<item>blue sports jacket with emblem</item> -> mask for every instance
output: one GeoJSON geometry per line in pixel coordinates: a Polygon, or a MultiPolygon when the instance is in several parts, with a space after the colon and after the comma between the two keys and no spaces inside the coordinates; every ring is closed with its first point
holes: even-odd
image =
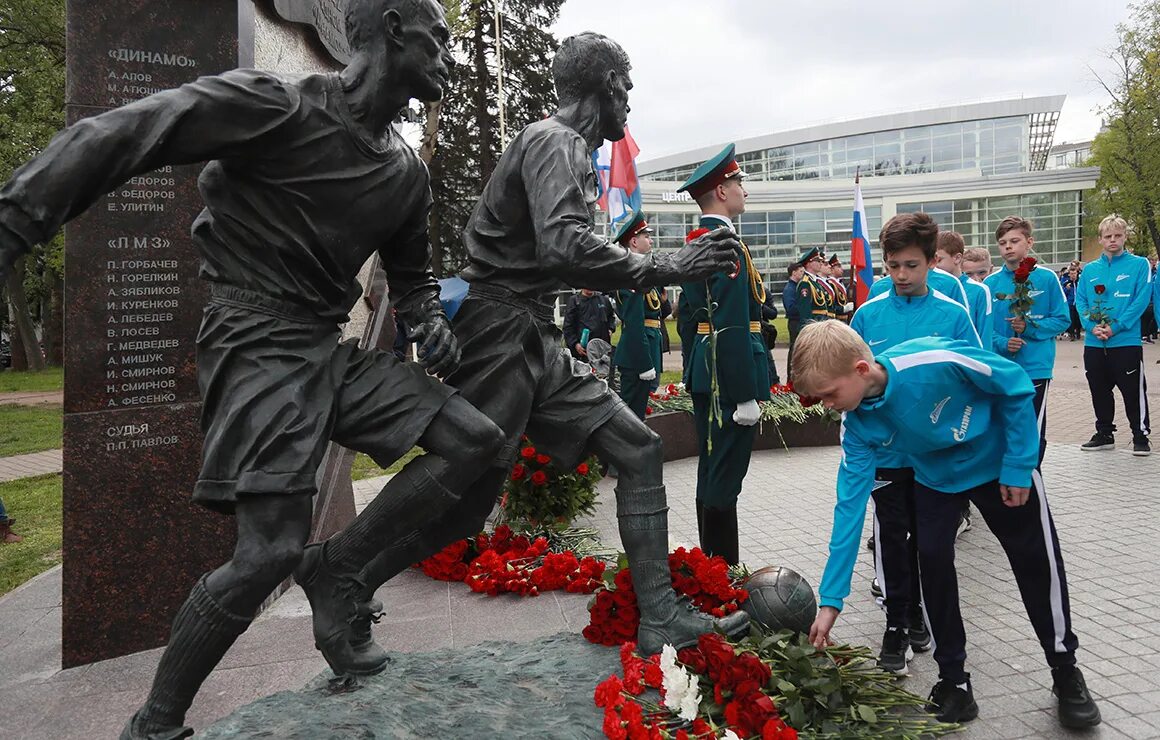
{"type": "Polygon", "coordinates": [[[841,609],[850,588],[850,581],[858,551],[867,502],[875,485],[875,472],[881,451],[892,448],[909,457],[918,483],[951,495],[997,480],[1004,485],[1029,487],[1038,458],[1039,434],[1033,403],[1035,390],[1025,371],[1015,363],[966,342],[936,337],[905,341],[875,357],[889,376],[883,395],[865,399],[859,407],[843,415],[841,440],[842,448],[829,558],[819,587],[820,605],[841,609]]]}

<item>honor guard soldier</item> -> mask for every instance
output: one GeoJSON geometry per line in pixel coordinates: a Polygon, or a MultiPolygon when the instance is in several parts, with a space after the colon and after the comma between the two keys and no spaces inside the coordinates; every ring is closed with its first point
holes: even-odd
{"type": "MultiPolygon", "coordinates": [[[[761,333],[760,321],[765,292],[762,276],[755,269],[746,246],[742,243],[737,250],[737,264],[731,273],[720,272],[706,281],[682,284],[684,311],[689,323],[685,333],[692,339],[684,378],[693,399],[700,456],[696,501],[701,548],[708,554],[722,556],[732,565],[739,559],[737,501],[749,464],[759,411],[758,401],[769,400],[769,355],[761,333]]],[[[724,226],[735,231],[734,220],[744,212],[747,194],[741,182],[744,175],[735,161],[732,143],[713,158],[698,167],[678,191],[688,191],[702,210],[699,228],[687,235],[687,241],[724,226]]]]}
{"type": "MultiPolygon", "coordinates": [[[[614,353],[614,363],[619,370],[620,384],[620,397],[637,417],[644,419],[650,390],[654,388],[662,366],[661,347],[661,325],[662,301],[659,289],[652,287],[639,290],[621,289],[614,294],[616,309],[622,325],[621,334],[614,353]]],[[[652,247],[651,229],[640,211],[634,211],[613,236],[613,241],[638,254],[648,254],[652,247]]]]}
{"type": "Polygon", "coordinates": [[[816,246],[805,251],[801,260],[805,272],[797,288],[797,305],[802,326],[818,321],[834,318],[834,294],[823,274],[827,269],[821,249],[816,246]]]}
{"type": "Polygon", "coordinates": [[[830,274],[830,282],[834,289],[834,308],[835,316],[848,323],[853,313],[853,307],[850,302],[848,290],[844,281],[843,269],[840,260],[835,254],[828,259],[828,267],[830,274]]]}

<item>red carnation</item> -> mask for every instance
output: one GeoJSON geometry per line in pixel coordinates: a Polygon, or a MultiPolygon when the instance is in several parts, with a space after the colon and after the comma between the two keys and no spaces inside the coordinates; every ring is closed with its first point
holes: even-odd
{"type": "Polygon", "coordinates": [[[576,467],[576,472],[581,475],[587,475],[589,472],[589,467],[586,462],[582,462],[576,467]]]}
{"type": "Polygon", "coordinates": [[[552,459],[547,455],[541,454],[536,455],[536,462],[542,465],[547,465],[552,459]]]}
{"type": "Polygon", "coordinates": [[[530,460],[536,456],[536,451],[534,447],[529,446],[525,447],[521,451],[521,456],[525,459],[530,460]]]}
{"type": "Polygon", "coordinates": [[[1106,290],[1106,286],[1102,284],[1097,284],[1094,288],[1095,294],[1102,295],[1106,290]]]}
{"type": "Polygon", "coordinates": [[[516,481],[522,480],[526,474],[526,468],[520,464],[515,464],[512,469],[511,474],[511,480],[516,481]]]}
{"type": "Polygon", "coordinates": [[[613,674],[597,686],[594,693],[594,701],[597,706],[603,708],[620,708],[624,703],[622,692],[624,687],[619,677],[613,674]]]}
{"type": "Polygon", "coordinates": [[[686,243],[690,242],[699,237],[710,232],[709,228],[700,227],[689,232],[686,237],[686,243]]]}
{"type": "Polygon", "coordinates": [[[546,473],[542,471],[535,471],[531,477],[531,481],[534,485],[539,486],[544,485],[547,481],[548,478],[546,473]]]}

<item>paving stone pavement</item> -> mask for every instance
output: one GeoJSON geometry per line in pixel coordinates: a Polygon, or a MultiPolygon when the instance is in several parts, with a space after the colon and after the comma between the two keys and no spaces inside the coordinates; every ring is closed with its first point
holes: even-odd
{"type": "Polygon", "coordinates": [[[0,393],[0,404],[39,405],[63,405],[63,391],[20,391],[0,393]]]}
{"type": "Polygon", "coordinates": [[[0,482],[54,473],[62,472],[62,450],[57,449],[40,452],[0,458],[0,482]]]}

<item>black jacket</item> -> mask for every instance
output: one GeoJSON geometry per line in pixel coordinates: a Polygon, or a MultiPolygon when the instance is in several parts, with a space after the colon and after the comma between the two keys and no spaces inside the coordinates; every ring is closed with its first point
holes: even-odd
{"type": "Polygon", "coordinates": [[[563,332],[566,344],[573,355],[577,355],[576,346],[580,341],[583,329],[589,329],[589,340],[599,338],[611,343],[611,335],[616,325],[615,313],[610,299],[602,293],[596,292],[589,296],[577,293],[569,299],[564,315],[563,332]]]}

